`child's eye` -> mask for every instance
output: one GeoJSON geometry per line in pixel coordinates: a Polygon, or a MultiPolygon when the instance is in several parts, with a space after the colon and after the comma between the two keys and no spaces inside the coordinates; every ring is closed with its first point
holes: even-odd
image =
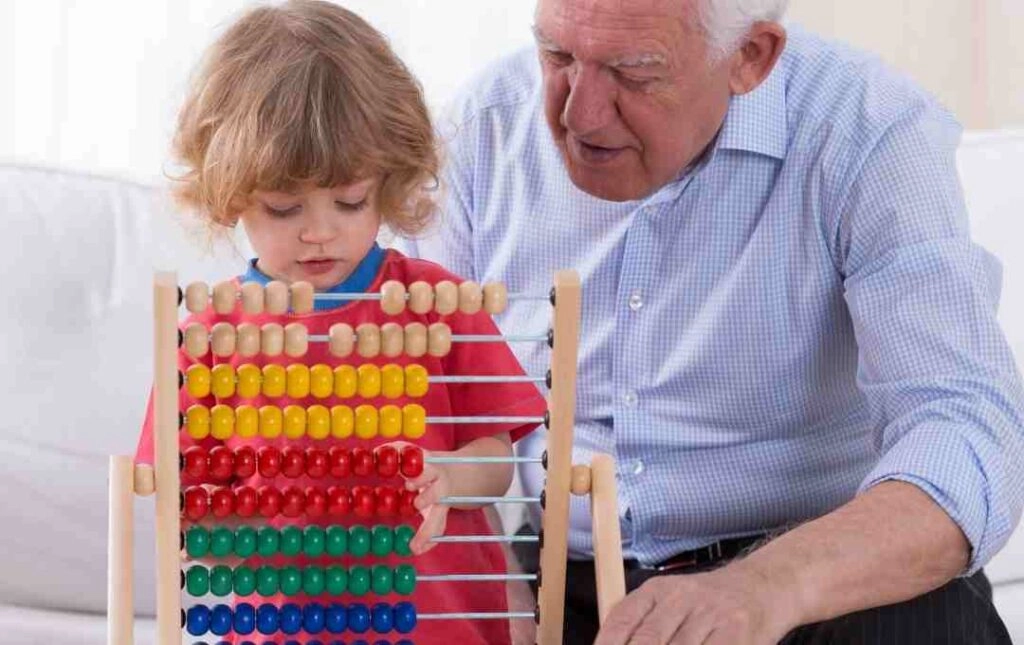
{"type": "Polygon", "coordinates": [[[264,208],[267,214],[275,218],[285,218],[297,212],[301,207],[298,205],[283,209],[278,209],[264,203],[264,208]]]}
{"type": "Polygon", "coordinates": [[[337,199],[335,203],[339,209],[351,212],[355,212],[363,210],[367,204],[367,199],[363,199],[355,203],[345,202],[337,199]]]}

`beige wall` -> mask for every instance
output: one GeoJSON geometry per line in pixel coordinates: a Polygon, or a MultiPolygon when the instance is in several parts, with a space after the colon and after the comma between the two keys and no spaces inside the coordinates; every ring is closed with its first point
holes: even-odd
{"type": "Polygon", "coordinates": [[[836,37],[877,53],[897,67],[907,72],[940,97],[968,128],[979,129],[1024,126],[1024,2],[1020,0],[791,0],[789,18],[826,35],[836,37]]]}

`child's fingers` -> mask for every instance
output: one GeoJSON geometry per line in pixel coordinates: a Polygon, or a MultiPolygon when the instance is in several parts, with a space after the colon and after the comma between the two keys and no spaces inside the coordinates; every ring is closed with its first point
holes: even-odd
{"type": "Polygon", "coordinates": [[[432,467],[426,467],[422,473],[417,477],[405,480],[405,488],[408,490],[420,490],[428,487],[438,480],[440,476],[439,469],[432,467]]]}
{"type": "Polygon", "coordinates": [[[413,505],[418,510],[423,511],[429,507],[439,503],[441,498],[445,494],[441,486],[435,485],[430,485],[424,489],[420,490],[419,494],[414,498],[413,505]]]}
{"type": "Polygon", "coordinates": [[[434,505],[424,510],[424,520],[410,542],[410,549],[414,555],[422,555],[437,545],[431,541],[432,537],[443,535],[446,527],[446,520],[448,512],[448,506],[434,505]]]}

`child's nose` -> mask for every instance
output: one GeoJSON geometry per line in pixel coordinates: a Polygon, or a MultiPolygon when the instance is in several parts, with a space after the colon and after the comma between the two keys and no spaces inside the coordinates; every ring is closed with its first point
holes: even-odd
{"type": "Polygon", "coordinates": [[[318,210],[310,213],[304,226],[300,233],[300,240],[307,243],[316,244],[320,244],[331,240],[336,234],[332,219],[329,214],[318,210]]]}

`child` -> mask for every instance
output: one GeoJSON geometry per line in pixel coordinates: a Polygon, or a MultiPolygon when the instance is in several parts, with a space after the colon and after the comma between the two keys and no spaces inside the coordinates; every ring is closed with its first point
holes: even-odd
{"type": "MultiPolygon", "coordinates": [[[[249,11],[213,45],[180,114],[174,148],[185,169],[178,188],[179,200],[217,227],[242,224],[257,255],[239,282],[307,281],[319,292],[376,292],[385,281],[460,281],[437,265],[379,248],[375,241],[382,224],[405,235],[420,232],[434,213],[428,191],[436,176],[438,161],[431,125],[418,84],[378,32],[349,11],[325,2],[298,1],[249,11]]],[[[424,519],[411,542],[417,574],[498,573],[507,570],[500,546],[482,543],[433,545],[429,538],[438,534],[477,535],[491,533],[481,508],[451,509],[436,502],[445,495],[495,496],[504,494],[511,480],[511,465],[426,465],[422,475],[406,482],[424,519]]],[[[180,405],[295,405],[422,404],[429,416],[542,416],[547,406],[536,388],[528,384],[433,384],[424,399],[319,400],[212,398],[194,401],[183,387],[180,405]]],[[[293,363],[311,365],[419,363],[431,374],[521,375],[521,367],[504,343],[454,343],[447,357],[339,358],[330,355],[325,343],[311,343],[305,358],[190,358],[182,352],[179,367],[184,373],[191,365],[293,363]]],[[[447,322],[457,334],[498,334],[487,314],[417,315],[409,311],[387,318],[376,301],[318,301],[313,313],[281,316],[243,314],[239,305],[231,315],[193,315],[188,322],[303,323],[312,334],[326,334],[335,323],[447,322]]],[[[409,599],[421,613],[506,611],[505,586],[499,582],[419,582],[412,595],[289,597],[286,602],[394,603],[409,599]]],[[[431,424],[418,443],[428,455],[440,452],[462,456],[511,456],[511,443],[534,428],[530,424],[431,424]]],[[[424,620],[409,637],[418,643],[508,643],[508,621],[424,620]]],[[[235,437],[222,442],[229,446],[325,446],[324,441],[235,437]]],[[[240,486],[324,484],[301,479],[261,478],[258,474],[231,484],[240,486]]],[[[137,462],[153,462],[150,412],[139,443],[137,462]]],[[[354,517],[314,521],[302,516],[272,524],[374,524],[354,517]]],[[[329,444],[375,448],[387,442],[379,438],[334,440],[329,444]]],[[[404,560],[391,557],[360,562],[348,560],[339,564],[396,564],[404,560]]],[[[250,558],[245,564],[254,568],[279,561],[250,558]]],[[[258,605],[268,600],[255,595],[234,600],[258,605]]],[[[238,642],[265,640],[259,634],[232,637],[238,642]]],[[[332,643],[335,637],[321,632],[316,638],[332,643]]],[[[321,557],[306,561],[322,565],[333,563],[321,557]]]]}

